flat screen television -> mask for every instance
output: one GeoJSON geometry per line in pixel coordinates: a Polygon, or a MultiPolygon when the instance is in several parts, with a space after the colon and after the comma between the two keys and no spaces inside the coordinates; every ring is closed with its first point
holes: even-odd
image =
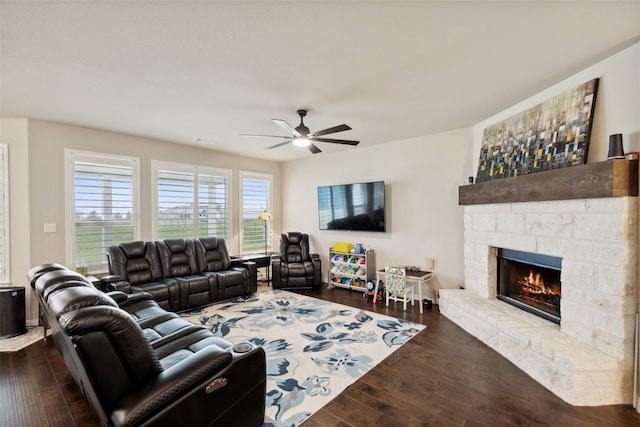
{"type": "Polygon", "coordinates": [[[380,232],[386,232],[385,213],[385,186],[384,181],[325,186],[318,187],[319,230],[334,230],[380,232]]]}

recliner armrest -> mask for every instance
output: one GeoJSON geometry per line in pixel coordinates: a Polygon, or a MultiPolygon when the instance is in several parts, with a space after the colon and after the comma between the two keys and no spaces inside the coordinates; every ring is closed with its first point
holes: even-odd
{"type": "Polygon", "coordinates": [[[247,261],[240,258],[234,257],[233,256],[230,260],[231,264],[230,262],[231,267],[237,267],[248,266],[248,263],[253,263],[253,261],[247,261]]]}
{"type": "Polygon", "coordinates": [[[117,302],[120,307],[126,307],[141,301],[149,300],[153,300],[152,295],[146,292],[140,292],[126,293],[118,290],[107,292],[108,296],[109,295],[117,302]]]}
{"type": "Polygon", "coordinates": [[[108,275],[100,278],[99,289],[105,292],[109,292],[118,290],[126,293],[130,293],[130,286],[129,282],[126,282],[122,276],[118,275],[108,275]]]}
{"type": "Polygon", "coordinates": [[[120,307],[124,301],[125,302],[126,302],[128,298],[128,294],[125,293],[121,291],[112,291],[108,292],[106,292],[120,307]]]}
{"type": "Polygon", "coordinates": [[[109,275],[103,276],[100,278],[100,282],[103,283],[110,283],[115,282],[124,281],[124,277],[119,275],[114,275],[109,275]]]}
{"type": "Polygon", "coordinates": [[[257,268],[256,263],[252,261],[237,260],[241,262],[236,262],[232,260],[230,269],[246,269],[249,273],[249,282],[245,288],[245,292],[252,293],[257,291],[257,268]]]}
{"type": "Polygon", "coordinates": [[[266,377],[266,357],[263,349],[258,347],[244,354],[231,353],[216,346],[209,346],[192,355],[135,388],[126,396],[114,405],[111,420],[114,426],[129,425],[137,425],[156,417],[161,417],[163,425],[190,425],[196,419],[201,420],[200,425],[208,425],[201,419],[215,420],[220,414],[215,411],[208,413],[196,413],[184,408],[203,407],[213,407],[228,408],[233,403],[241,399],[248,390],[247,384],[263,384],[266,377]]]}
{"type": "Polygon", "coordinates": [[[282,277],[281,270],[283,266],[283,262],[282,257],[278,254],[274,254],[271,259],[272,285],[273,289],[279,289],[282,287],[281,284],[282,277]]]}
{"type": "Polygon", "coordinates": [[[123,277],[118,275],[108,275],[110,276],[105,276],[100,279],[99,288],[104,292],[120,291],[128,294],[131,293],[131,284],[127,281],[125,281],[123,277]]]}
{"type": "Polygon", "coordinates": [[[314,267],[314,271],[313,286],[315,287],[320,286],[322,277],[321,259],[320,258],[319,254],[315,253],[314,254],[310,254],[310,257],[314,267]]]}

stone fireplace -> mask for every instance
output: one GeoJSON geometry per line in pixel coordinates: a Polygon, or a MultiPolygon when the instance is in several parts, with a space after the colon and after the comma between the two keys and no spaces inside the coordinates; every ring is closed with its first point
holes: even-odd
{"type": "MultiPolygon", "coordinates": [[[[634,341],[635,315],[638,308],[638,197],[607,197],[560,200],[474,203],[464,206],[464,260],[465,278],[464,289],[441,289],[439,301],[441,313],[494,349],[568,403],[578,405],[631,404],[633,395],[634,341]],[[499,248],[561,259],[561,296],[559,300],[560,324],[535,315],[498,299],[499,258],[499,248]]],[[[637,195],[637,171],[635,177],[637,195]]]]}

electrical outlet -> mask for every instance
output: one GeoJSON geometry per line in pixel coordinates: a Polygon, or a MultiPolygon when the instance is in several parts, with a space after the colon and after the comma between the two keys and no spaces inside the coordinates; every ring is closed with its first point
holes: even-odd
{"type": "Polygon", "coordinates": [[[427,267],[429,270],[433,270],[435,267],[435,260],[432,258],[428,258],[427,261],[427,267]]]}
{"type": "Polygon", "coordinates": [[[47,233],[54,233],[57,231],[57,227],[56,223],[45,223],[44,226],[44,232],[47,233]]]}

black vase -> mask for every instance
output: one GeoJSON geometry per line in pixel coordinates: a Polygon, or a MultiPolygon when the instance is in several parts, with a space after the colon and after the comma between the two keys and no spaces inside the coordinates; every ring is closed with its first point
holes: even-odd
{"type": "Polygon", "coordinates": [[[622,134],[614,134],[610,135],[609,146],[609,150],[607,160],[615,159],[624,159],[625,155],[624,151],[623,146],[622,134]]]}

